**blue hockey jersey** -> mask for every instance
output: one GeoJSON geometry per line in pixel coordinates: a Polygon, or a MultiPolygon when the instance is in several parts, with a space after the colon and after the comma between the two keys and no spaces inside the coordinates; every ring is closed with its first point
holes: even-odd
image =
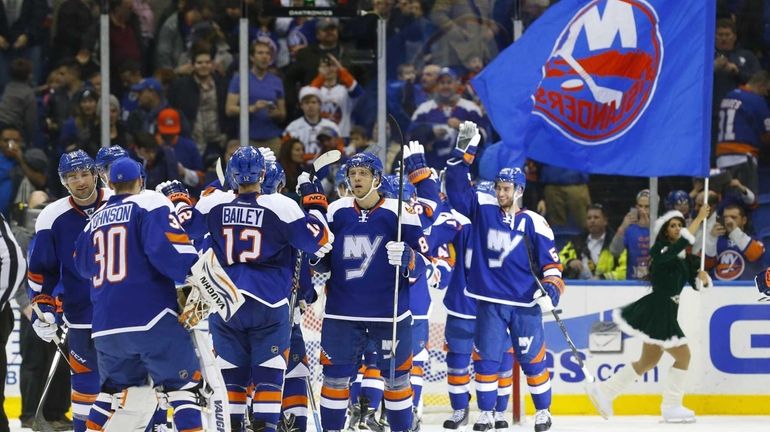
{"type": "Polygon", "coordinates": [[[470,247],[471,229],[471,221],[466,217],[452,208],[452,213],[455,219],[460,225],[460,229],[450,244],[451,250],[454,254],[453,260],[454,264],[447,289],[446,290],[443,302],[447,310],[447,314],[453,316],[466,319],[474,319],[476,315],[476,300],[468,296],[465,291],[467,285],[466,280],[468,269],[470,262],[466,262],[466,258],[470,258],[471,252],[467,249],[470,247]]]}
{"type": "Polygon", "coordinates": [[[177,305],[175,282],[183,282],[199,256],[178,221],[171,202],[162,194],[151,191],[145,191],[140,194],[112,196],[93,216],[77,240],[75,262],[78,271],[82,277],[92,279],[91,299],[94,306],[92,337],[97,337],[112,334],[148,330],[166,314],[176,315],[177,305]]]}
{"type": "Polygon", "coordinates": [[[206,225],[209,236],[203,247],[211,246],[228,275],[243,294],[273,308],[286,304],[291,289],[295,258],[293,247],[312,255],[329,242],[331,238],[322,216],[305,213],[294,200],[280,194],[263,195],[250,193],[237,195],[234,199],[216,204],[207,212],[206,225]]]}
{"type": "Polygon", "coordinates": [[[447,180],[447,194],[452,206],[461,213],[469,217],[472,223],[470,242],[470,267],[467,277],[466,293],[475,299],[496,303],[530,307],[536,304],[532,297],[538,288],[531,272],[528,249],[522,241],[526,236],[539,277],[549,277],[561,278],[561,266],[555,246],[553,233],[543,217],[534,212],[523,210],[511,215],[503,212],[499,206],[496,198],[487,194],[474,192],[468,178],[468,166],[462,163],[448,165],[447,180]]]}
{"type": "Polygon", "coordinates": [[[90,216],[113,194],[110,189],[99,189],[97,199],[93,205],[86,207],[79,207],[71,197],[62,198],[46,206],[39,215],[35,227],[36,232],[34,246],[29,250],[28,269],[28,283],[34,296],[40,294],[52,295],[57,283],[62,285],[61,297],[63,302],[64,318],[71,328],[90,328],[92,320],[92,307],[90,297],[90,281],[80,276],[75,267],[73,259],[74,244],[79,234],[86,225],[90,216]]]}
{"type": "MultiPolygon", "coordinates": [[[[385,246],[388,242],[396,240],[398,221],[397,216],[398,200],[384,197],[372,209],[364,210],[359,207],[352,197],[340,199],[330,204],[327,214],[328,225],[335,237],[334,247],[325,261],[332,273],[328,284],[325,317],[335,319],[363,321],[392,322],[395,268],[389,263],[385,246]]],[[[410,206],[404,205],[401,218],[402,238],[415,252],[415,259],[409,270],[409,277],[418,279],[425,271],[428,261],[422,254],[428,252],[428,247],[423,235],[419,216],[410,206]]],[[[398,300],[397,317],[398,321],[409,316],[409,279],[401,276],[398,300]]]]}

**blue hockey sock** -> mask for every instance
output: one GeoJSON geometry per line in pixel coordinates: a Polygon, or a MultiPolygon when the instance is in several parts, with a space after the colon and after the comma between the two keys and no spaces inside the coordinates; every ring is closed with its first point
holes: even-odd
{"type": "Polygon", "coordinates": [[[470,375],[469,370],[470,358],[470,354],[464,354],[448,352],[446,361],[448,374],[447,379],[450,403],[453,410],[461,410],[468,407],[470,398],[470,375]]]}

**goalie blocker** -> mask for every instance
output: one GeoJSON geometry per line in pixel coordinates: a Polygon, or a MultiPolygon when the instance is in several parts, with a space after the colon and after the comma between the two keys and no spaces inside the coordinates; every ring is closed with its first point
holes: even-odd
{"type": "Polygon", "coordinates": [[[224,270],[212,249],[208,249],[191,268],[191,275],[186,279],[191,291],[186,296],[182,312],[179,317],[179,322],[184,325],[186,329],[191,329],[213,312],[218,313],[224,321],[228,321],[245,302],[245,298],[224,270]]]}

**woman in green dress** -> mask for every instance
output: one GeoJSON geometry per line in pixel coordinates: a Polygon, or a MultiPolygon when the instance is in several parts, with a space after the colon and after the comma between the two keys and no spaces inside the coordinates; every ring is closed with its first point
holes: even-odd
{"type": "Polygon", "coordinates": [[[694,412],[682,406],[686,373],[689,365],[690,353],[687,340],[677,321],[680,293],[688,282],[694,289],[712,285],[708,273],[699,270],[699,257],[687,253],[687,248],[695,242],[694,235],[703,221],[708,215],[709,207],[704,205],[689,227],[685,227],[685,217],[678,211],[669,211],[657,220],[653,234],[655,238],[650,254],[649,276],[653,292],[624,307],[613,312],[613,319],[625,333],[643,339],[642,356],[628,367],[623,367],[606,382],[590,384],[589,393],[603,417],[608,418],[612,413],[612,402],[625,388],[642,375],[656,366],[665,352],[669,353],[675,360],[665,379],[661,412],[665,422],[691,422],[695,420],[694,412]]]}

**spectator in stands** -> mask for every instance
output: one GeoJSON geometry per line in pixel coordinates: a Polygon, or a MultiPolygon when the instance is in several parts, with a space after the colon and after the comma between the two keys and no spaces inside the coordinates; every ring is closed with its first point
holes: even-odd
{"type": "MultiPolygon", "coordinates": [[[[116,145],[124,148],[128,148],[128,139],[125,124],[120,119],[121,106],[118,100],[114,95],[110,95],[109,99],[110,113],[109,119],[110,125],[110,146],[116,145]]],[[[99,102],[97,106],[97,123],[101,125],[101,106],[99,102]]]]}
{"type": "Polygon", "coordinates": [[[357,99],[363,94],[363,90],[354,77],[340,63],[333,55],[329,54],[321,59],[318,69],[318,76],[312,81],[310,85],[320,90],[321,106],[321,116],[334,122],[338,127],[341,137],[349,138],[351,126],[351,115],[357,99]]]}
{"type": "Polygon", "coordinates": [[[188,74],[193,72],[192,61],[193,53],[204,49],[211,55],[212,67],[215,72],[224,76],[231,67],[234,59],[229,47],[217,25],[210,21],[201,21],[192,28],[188,44],[191,48],[181,54],[179,60],[179,65],[175,71],[178,74],[188,74]]]}
{"type": "Polygon", "coordinates": [[[9,68],[12,62],[17,59],[24,59],[35,60],[39,67],[40,59],[40,50],[38,45],[40,41],[39,17],[41,12],[34,8],[42,8],[44,14],[47,9],[47,5],[37,0],[0,1],[0,93],[10,80],[9,73],[9,68]]]}
{"type": "MultiPolygon", "coordinates": [[[[286,119],[286,105],[283,84],[279,77],[269,71],[272,55],[270,47],[262,41],[256,41],[251,45],[252,61],[252,68],[249,72],[249,91],[248,100],[250,117],[249,122],[249,138],[252,144],[258,147],[270,147],[275,154],[279,152],[281,140],[281,131],[280,124],[286,119]]],[[[238,118],[240,111],[240,78],[237,74],[232,77],[228,90],[226,109],[227,116],[238,118]]]]}
{"type": "Polygon", "coordinates": [[[54,137],[58,137],[62,126],[66,120],[71,116],[76,97],[84,87],[84,83],[81,78],[81,65],[75,60],[71,58],[65,60],[56,68],[56,72],[59,76],[61,87],[55,89],[53,94],[50,98],[46,120],[48,129],[52,133],[54,137]]]}
{"type": "Polygon", "coordinates": [[[608,229],[608,218],[603,206],[599,204],[590,204],[585,213],[586,227],[587,231],[571,240],[565,245],[559,253],[560,258],[565,268],[564,273],[565,279],[588,279],[621,280],[626,279],[626,264],[627,254],[625,250],[619,257],[613,256],[609,249],[614,234],[608,229]]]}
{"type": "Polygon", "coordinates": [[[433,61],[445,66],[460,66],[473,55],[480,56],[485,64],[497,55],[498,50],[495,39],[495,32],[496,26],[492,18],[493,1],[485,0],[470,2],[459,0],[437,0],[431,11],[431,18],[434,24],[439,27],[442,36],[433,43],[430,48],[433,61]]]}
{"type": "Polygon", "coordinates": [[[121,98],[121,109],[122,107],[121,118],[124,122],[127,120],[130,113],[138,107],[138,94],[131,89],[142,81],[142,66],[139,62],[131,61],[126,61],[121,64],[118,70],[121,85],[113,89],[112,93],[121,98]]]}
{"type": "Polygon", "coordinates": [[[208,50],[200,49],[193,54],[193,74],[179,76],[171,85],[168,94],[169,105],[181,112],[184,116],[192,121],[192,138],[198,147],[198,151],[201,155],[210,153],[221,154],[226,140],[226,115],[225,110],[227,94],[227,84],[222,75],[213,71],[211,54],[208,50]]]}
{"type": "Polygon", "coordinates": [[[143,63],[148,65],[151,63],[146,53],[152,53],[156,27],[155,20],[155,15],[149,0],[132,0],[132,10],[139,20],[143,51],[145,54],[145,60],[143,63]]]}
{"type": "Polygon", "coordinates": [[[365,151],[369,148],[372,143],[370,138],[365,128],[361,126],[352,126],[348,144],[345,148],[345,155],[350,156],[365,151]]]}
{"type": "Polygon", "coordinates": [[[278,160],[284,169],[286,178],[286,184],[285,186],[287,191],[294,191],[296,188],[298,175],[300,175],[305,164],[304,156],[305,154],[305,146],[301,141],[295,138],[289,138],[282,143],[279,155],[278,160]]]}
{"type": "Polygon", "coordinates": [[[95,90],[96,93],[100,95],[101,93],[102,81],[102,77],[100,71],[92,71],[87,75],[83,77],[85,77],[84,84],[85,87],[89,87],[95,90]]]}
{"type": "Polygon", "coordinates": [[[636,194],[636,205],[627,213],[612,240],[610,251],[615,258],[620,258],[623,253],[627,253],[627,264],[626,279],[644,279],[648,277],[650,239],[649,220],[649,208],[650,192],[647,188],[636,194]]]}
{"type": "MultiPolygon", "coordinates": [[[[143,43],[141,26],[139,18],[134,12],[134,0],[110,0],[109,6],[110,22],[109,31],[110,53],[110,67],[113,72],[123,63],[127,61],[133,61],[142,64],[144,61],[143,43]]],[[[119,76],[112,75],[111,87],[117,87],[119,82],[119,76]]]]}
{"type": "MultiPolygon", "coordinates": [[[[707,232],[711,232],[716,224],[717,216],[717,211],[719,203],[719,194],[712,190],[708,190],[708,195],[709,215],[705,222],[707,232]]],[[[703,245],[703,224],[698,229],[698,230],[695,236],[695,242],[692,248],[692,254],[699,255],[703,245]]],[[[704,193],[702,185],[699,192],[694,195],[693,204],[693,210],[692,214],[698,214],[704,202],[704,193]]],[[[692,183],[696,183],[695,179],[692,183]]]]}
{"type": "Polygon", "coordinates": [[[539,171],[539,179],[543,187],[545,206],[545,215],[550,225],[565,226],[569,224],[570,218],[579,229],[586,229],[586,210],[591,202],[590,192],[588,186],[589,177],[588,173],[541,163],[539,171]]]}
{"type": "Polygon", "coordinates": [[[320,92],[318,88],[310,86],[305,86],[300,91],[299,95],[300,105],[304,115],[289,123],[284,132],[284,139],[293,138],[300,140],[304,146],[304,159],[307,161],[313,160],[324,151],[318,139],[318,135],[321,130],[327,128],[333,130],[339,137],[339,131],[335,123],[327,119],[321,118],[321,101],[320,92]]]}
{"type": "Polygon", "coordinates": [[[158,127],[158,138],[162,145],[173,150],[177,160],[178,174],[182,182],[190,188],[192,196],[197,196],[203,185],[205,175],[203,171],[203,164],[201,156],[194,141],[188,138],[180,136],[181,130],[181,121],[179,112],[172,108],[167,108],[159,112],[157,121],[158,127]]]}
{"type": "Polygon", "coordinates": [[[729,204],[721,210],[721,220],[718,216],[715,226],[708,233],[705,251],[706,255],[706,268],[716,279],[725,281],[740,280],[752,280],[756,274],[764,269],[761,260],[765,252],[765,248],[762,242],[754,239],[744,231],[747,223],[746,213],[742,206],[735,204],[729,204]]]}
{"type": "Polygon", "coordinates": [[[157,185],[165,181],[174,180],[180,180],[178,162],[173,150],[166,146],[160,146],[155,136],[144,132],[139,132],[134,136],[135,152],[143,162],[146,174],[145,185],[147,189],[154,190],[157,185]]]}
{"type": "Polygon", "coordinates": [[[88,0],[65,0],[59,5],[56,20],[56,32],[53,36],[50,53],[51,61],[55,64],[65,59],[76,58],[82,64],[88,63],[91,59],[91,55],[99,36],[99,27],[94,3],[88,0]]]}
{"type": "Polygon", "coordinates": [[[132,91],[137,93],[138,97],[138,107],[130,113],[127,122],[127,129],[129,134],[136,134],[140,132],[148,133],[154,135],[157,129],[157,118],[160,111],[167,107],[167,103],[164,98],[163,88],[160,82],[154,78],[145,78],[136,85],[132,87],[132,91]]]}
{"type": "MultiPolygon", "coordinates": [[[[189,35],[193,26],[204,19],[203,5],[201,0],[185,0],[179,2],[179,10],[170,15],[162,24],[159,30],[156,43],[155,62],[155,68],[168,68],[174,70],[180,65],[180,56],[186,51],[187,43],[186,36],[189,35]]],[[[185,70],[189,73],[192,67],[186,64],[181,73],[185,70]]]]}
{"type": "Polygon", "coordinates": [[[101,146],[99,123],[97,113],[97,108],[99,97],[95,90],[88,88],[84,88],[77,96],[72,116],[66,120],[61,129],[59,144],[63,152],[69,152],[78,149],[82,149],[92,157],[95,157],[98,150],[101,146]]]}
{"type": "Polygon", "coordinates": [[[750,189],[754,194],[758,193],[759,184],[757,166],[757,160],[762,146],[770,144],[770,110],[765,99],[770,92],[770,73],[762,71],[752,76],[746,85],[727,94],[719,106],[719,132],[717,140],[716,153],[717,157],[716,162],[717,167],[730,172],[731,176],[750,189]]]}
{"type": "Polygon", "coordinates": [[[29,60],[23,59],[17,59],[11,62],[10,69],[11,82],[6,86],[0,101],[0,124],[13,126],[23,131],[25,136],[31,137],[35,137],[38,129],[38,119],[37,102],[34,89],[30,84],[30,80],[32,72],[32,64],[29,60]]]}
{"type": "Polygon", "coordinates": [[[427,163],[430,167],[440,170],[445,166],[451,151],[454,147],[460,124],[464,121],[472,121],[477,124],[481,133],[485,138],[489,136],[489,124],[480,107],[471,101],[462,98],[457,94],[458,84],[456,75],[450,68],[442,68],[434,92],[433,99],[420,104],[412,116],[409,132],[411,139],[417,139],[425,146],[427,163]]]}
{"type": "Polygon", "coordinates": [[[24,138],[20,130],[12,126],[5,126],[0,132],[0,180],[0,213],[7,214],[10,204],[27,202],[29,195],[35,190],[45,188],[47,178],[48,160],[45,154],[42,150],[34,148],[27,148],[24,138]]]}
{"type": "Polygon", "coordinates": [[[716,34],[715,49],[713,94],[714,110],[718,109],[720,101],[732,90],[745,83],[757,72],[762,69],[756,57],[752,52],[737,46],[737,31],[734,21],[730,19],[718,19],[716,27],[716,34]]]}

